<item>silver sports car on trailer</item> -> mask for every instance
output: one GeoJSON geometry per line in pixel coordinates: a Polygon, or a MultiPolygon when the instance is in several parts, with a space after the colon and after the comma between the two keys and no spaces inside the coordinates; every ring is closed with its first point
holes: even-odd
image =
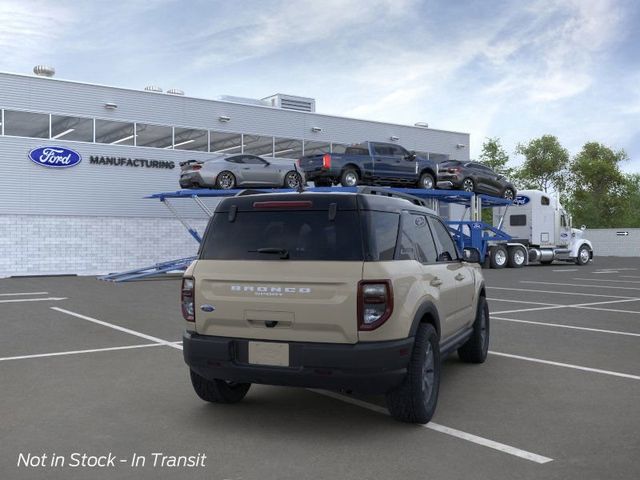
{"type": "Polygon", "coordinates": [[[269,157],[265,158],[248,154],[236,154],[232,155],[221,155],[205,161],[191,160],[180,163],[181,170],[180,181],[181,188],[205,188],[232,189],[238,187],[282,187],[295,189],[305,181],[303,172],[296,168],[296,160],[292,159],[276,158],[269,157]]]}

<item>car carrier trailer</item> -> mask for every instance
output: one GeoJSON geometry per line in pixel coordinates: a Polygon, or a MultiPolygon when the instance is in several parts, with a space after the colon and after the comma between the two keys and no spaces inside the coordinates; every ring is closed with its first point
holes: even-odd
{"type": "MultiPolygon", "coordinates": [[[[512,231],[504,230],[504,220],[506,213],[521,206],[515,204],[525,202],[520,194],[515,201],[472,192],[388,187],[314,187],[304,191],[327,192],[355,192],[402,197],[412,201],[419,201],[443,216],[460,250],[467,248],[476,249],[484,266],[494,268],[513,267],[518,268],[535,261],[549,262],[555,259],[572,258],[573,251],[568,247],[556,246],[555,252],[549,253],[550,245],[540,246],[519,237],[521,230],[512,231]],[[492,209],[494,214],[494,225],[490,225],[482,221],[482,209],[492,209]],[[459,219],[452,218],[459,215],[459,219]],[[517,233],[514,240],[513,233],[517,233]]],[[[223,190],[209,189],[188,189],[171,192],[163,192],[150,195],[144,198],[160,200],[181,223],[198,244],[201,240],[201,235],[188,222],[172,202],[178,199],[190,199],[209,218],[213,213],[203,200],[205,198],[279,192],[292,192],[293,190],[260,188],[223,190]]],[[[195,257],[187,257],[182,259],[164,261],[150,266],[102,276],[100,279],[119,282],[134,280],[184,270],[195,257]]],[[[571,238],[583,240],[578,246],[574,257],[581,258],[581,245],[587,245],[589,253],[589,261],[592,257],[591,243],[581,238],[581,230],[576,230],[571,238]]],[[[531,215],[532,221],[539,222],[538,216],[531,215]]]]}

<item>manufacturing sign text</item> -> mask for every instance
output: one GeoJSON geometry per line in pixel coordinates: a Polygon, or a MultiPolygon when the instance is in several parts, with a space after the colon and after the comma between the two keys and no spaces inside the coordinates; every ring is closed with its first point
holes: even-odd
{"type": "Polygon", "coordinates": [[[170,169],[175,168],[175,163],[171,161],[152,160],[137,158],[102,156],[98,156],[90,155],[90,164],[116,166],[139,167],[147,168],[170,169]]]}
{"type": "Polygon", "coordinates": [[[80,163],[82,159],[80,154],[72,150],[66,148],[60,147],[47,146],[33,149],[27,154],[30,160],[39,165],[52,168],[67,168],[72,167],[80,163]]]}

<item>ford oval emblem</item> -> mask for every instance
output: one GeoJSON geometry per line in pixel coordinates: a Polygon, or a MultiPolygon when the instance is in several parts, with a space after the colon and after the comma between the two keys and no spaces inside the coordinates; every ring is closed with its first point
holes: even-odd
{"type": "Polygon", "coordinates": [[[203,305],[201,305],[200,309],[205,312],[213,312],[215,309],[215,307],[211,305],[207,304],[203,305]]]}
{"type": "Polygon", "coordinates": [[[46,146],[33,149],[29,152],[28,156],[30,160],[39,165],[52,168],[67,168],[72,167],[80,163],[82,159],[81,155],[73,150],[61,147],[46,146]]]}
{"type": "Polygon", "coordinates": [[[530,199],[528,196],[522,195],[517,195],[515,199],[513,200],[513,204],[517,206],[526,205],[528,202],[529,204],[530,199]]]}

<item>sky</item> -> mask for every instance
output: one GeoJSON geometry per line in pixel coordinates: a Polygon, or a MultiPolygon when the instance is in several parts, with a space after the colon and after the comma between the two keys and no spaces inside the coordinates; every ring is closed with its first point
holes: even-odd
{"type": "Polygon", "coordinates": [[[554,134],[573,156],[587,141],[598,141],[616,150],[625,149],[630,159],[621,166],[626,172],[640,172],[640,2],[633,0],[480,0],[237,0],[233,1],[201,0],[83,0],[0,0],[0,71],[29,74],[35,64],[54,65],[57,78],[136,89],[149,85],[183,89],[189,97],[216,98],[222,95],[262,98],[278,92],[315,98],[317,112],[401,124],[428,123],[431,128],[471,133],[470,156],[478,157],[485,137],[498,137],[516,165],[523,160],[514,153],[516,145],[545,134],[554,134]]]}

